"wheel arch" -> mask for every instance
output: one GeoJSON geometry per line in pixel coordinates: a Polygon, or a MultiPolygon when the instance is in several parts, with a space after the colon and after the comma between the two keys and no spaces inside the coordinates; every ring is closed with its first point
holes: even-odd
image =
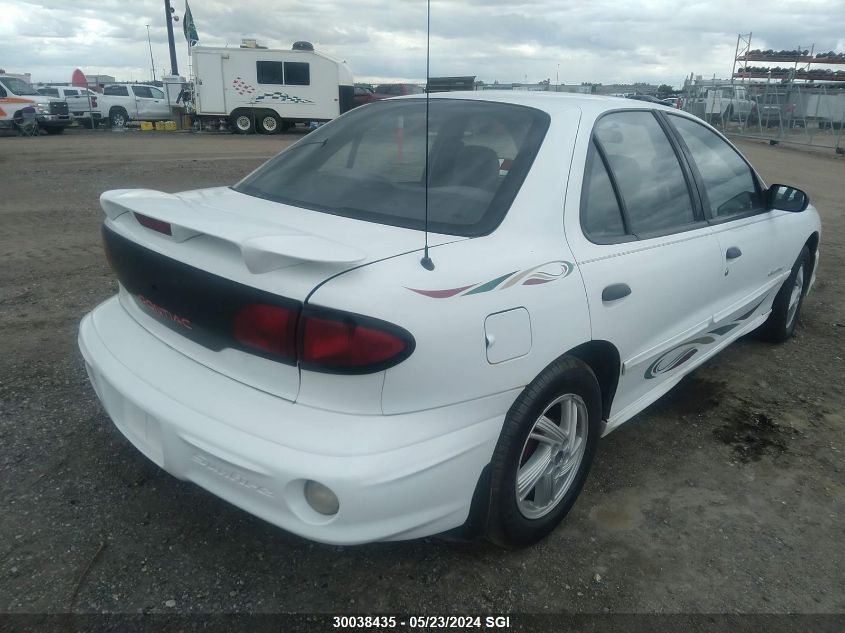
{"type": "Polygon", "coordinates": [[[602,399],[602,419],[607,420],[609,415],[618,384],[621,370],[621,362],[618,350],[611,342],[604,340],[593,340],[580,344],[563,355],[574,356],[589,366],[598,380],[602,399]]]}
{"type": "Polygon", "coordinates": [[[811,256],[810,261],[810,278],[815,271],[816,260],[815,256],[818,249],[820,236],[818,232],[814,231],[807,240],[805,244],[809,251],[811,256]]]}

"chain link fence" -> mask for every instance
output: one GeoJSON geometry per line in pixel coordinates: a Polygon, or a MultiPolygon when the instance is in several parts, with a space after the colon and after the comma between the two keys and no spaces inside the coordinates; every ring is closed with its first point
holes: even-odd
{"type": "Polygon", "coordinates": [[[683,109],[703,119],[724,133],[730,135],[768,140],[773,143],[788,143],[828,149],[840,154],[845,153],[845,85],[816,85],[793,82],[777,82],[755,83],[735,81],[697,79],[686,83],[682,101],[683,109]]]}

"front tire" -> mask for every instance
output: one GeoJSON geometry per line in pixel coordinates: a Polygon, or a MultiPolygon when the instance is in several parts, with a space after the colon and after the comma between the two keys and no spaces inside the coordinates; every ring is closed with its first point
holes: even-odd
{"type": "Polygon", "coordinates": [[[774,343],[782,343],[793,336],[808,287],[812,270],[811,256],[808,247],[804,246],[789,275],[775,297],[770,315],[759,331],[760,337],[774,343]]]}
{"type": "Polygon", "coordinates": [[[573,357],[564,356],[553,363],[528,385],[509,410],[492,460],[490,510],[487,527],[487,538],[508,550],[530,545],[542,539],[558,525],[571,509],[586,480],[594,456],[601,430],[601,398],[599,384],[592,370],[583,362],[573,357]]]}
{"type": "Polygon", "coordinates": [[[241,134],[252,134],[255,130],[255,118],[252,113],[245,111],[235,111],[230,118],[231,125],[235,132],[241,134]]]}

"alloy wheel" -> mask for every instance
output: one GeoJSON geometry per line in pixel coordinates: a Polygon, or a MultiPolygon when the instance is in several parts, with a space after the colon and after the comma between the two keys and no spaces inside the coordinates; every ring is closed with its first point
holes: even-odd
{"type": "Polygon", "coordinates": [[[588,413],[584,400],[576,394],[566,394],[551,402],[535,422],[522,449],[516,475],[516,501],[520,514],[529,519],[538,519],[552,512],[566,494],[575,478],[584,455],[587,444],[588,426],[588,413]]]}
{"type": "Polygon", "coordinates": [[[802,263],[797,272],[791,293],[787,311],[787,327],[791,328],[796,317],[800,301],[803,293],[804,281],[804,265],[802,263]]]}

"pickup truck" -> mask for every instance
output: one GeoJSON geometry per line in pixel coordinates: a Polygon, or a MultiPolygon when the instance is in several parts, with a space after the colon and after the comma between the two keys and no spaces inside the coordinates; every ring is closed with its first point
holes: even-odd
{"type": "Polygon", "coordinates": [[[26,107],[34,107],[39,127],[49,134],[61,134],[74,120],[69,113],[67,104],[62,100],[39,94],[29,82],[26,75],[18,75],[1,73],[0,78],[0,127],[12,127],[16,121],[20,121],[21,110],[26,107]]]}
{"type": "MultiPolygon", "coordinates": [[[[135,84],[113,84],[105,86],[102,94],[96,95],[96,106],[91,109],[95,122],[108,121],[112,127],[124,127],[130,120],[149,121],[167,120],[172,117],[170,106],[163,90],[154,86],[135,84]]],[[[87,110],[87,96],[68,97],[68,102],[72,110],[76,110],[77,106],[73,99],[79,99],[87,110]]]]}
{"type": "Polygon", "coordinates": [[[748,96],[744,86],[722,85],[724,86],[699,86],[698,89],[686,103],[684,109],[706,120],[716,122],[726,122],[732,120],[746,121],[756,105],[748,96]]]}
{"type": "Polygon", "coordinates": [[[88,88],[73,86],[46,86],[38,89],[38,93],[50,97],[54,97],[66,101],[71,114],[78,124],[84,127],[92,127],[92,120],[95,125],[100,121],[102,115],[98,108],[98,98],[102,95],[88,88]]]}

